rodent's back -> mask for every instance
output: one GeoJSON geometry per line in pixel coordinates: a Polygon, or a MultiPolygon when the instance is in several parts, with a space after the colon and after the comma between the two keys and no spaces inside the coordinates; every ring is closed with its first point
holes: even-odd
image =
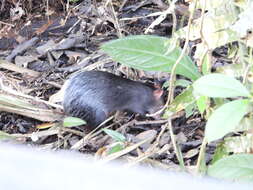
{"type": "Polygon", "coordinates": [[[97,71],[85,71],[87,72],[82,72],[74,76],[68,80],[67,85],[65,92],[63,105],[66,113],[73,116],[82,118],[94,125],[97,125],[101,122],[107,117],[109,113],[118,110],[126,110],[137,113],[144,114],[154,107],[155,101],[153,94],[153,89],[145,84],[120,77],[107,72],[97,71]]]}

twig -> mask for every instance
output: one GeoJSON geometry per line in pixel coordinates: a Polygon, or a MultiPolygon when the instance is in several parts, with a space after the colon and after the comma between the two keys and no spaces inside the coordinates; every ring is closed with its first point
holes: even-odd
{"type": "Polygon", "coordinates": [[[0,59],[0,68],[2,68],[13,71],[18,73],[25,74],[26,74],[33,77],[39,77],[41,74],[40,73],[26,68],[20,67],[14,64],[9,62],[10,61],[0,59]]]}
{"type": "Polygon", "coordinates": [[[180,166],[183,171],[187,171],[186,170],[184,163],[182,154],[181,150],[178,145],[176,141],[176,138],[173,132],[172,123],[171,124],[171,120],[170,118],[167,124],[169,129],[169,130],[172,143],[174,149],[180,166]]]}
{"type": "Polygon", "coordinates": [[[166,120],[156,120],[152,121],[135,121],[134,124],[137,125],[149,125],[152,124],[150,125],[155,124],[160,124],[165,123],[168,121],[166,120]]]}
{"type": "Polygon", "coordinates": [[[0,21],[0,24],[7,25],[12,27],[16,26],[15,25],[3,22],[4,21],[0,21]]]}
{"type": "Polygon", "coordinates": [[[20,44],[14,49],[13,50],[10,55],[6,57],[7,62],[8,61],[12,61],[13,58],[17,55],[24,52],[26,50],[32,46],[39,41],[39,38],[37,37],[33,37],[33,38],[20,44]]]}
{"type": "Polygon", "coordinates": [[[205,157],[206,144],[207,144],[206,138],[204,137],[202,144],[200,149],[198,158],[196,168],[197,172],[199,173],[201,172],[201,168],[203,167],[201,167],[205,157]]]}
{"type": "Polygon", "coordinates": [[[204,18],[206,6],[206,1],[204,1],[204,2],[201,13],[200,28],[200,33],[201,39],[202,39],[204,44],[208,47],[208,44],[204,36],[203,31],[204,18]]]}
{"type": "Polygon", "coordinates": [[[114,24],[117,31],[118,36],[120,39],[123,35],[122,36],[122,31],[119,24],[116,14],[116,13],[113,6],[112,1],[113,0],[107,0],[106,5],[107,7],[108,3],[111,9],[113,14],[114,24]]]}
{"type": "Polygon", "coordinates": [[[140,142],[126,148],[120,151],[109,155],[103,159],[102,159],[100,163],[103,164],[110,161],[115,159],[128,153],[132,151],[140,146],[150,140],[150,138],[147,138],[140,142]]]}
{"type": "MultiPolygon", "coordinates": [[[[5,92],[8,96],[19,97],[25,98],[28,103],[29,101],[35,103],[40,104],[38,103],[42,103],[48,106],[51,106],[55,108],[62,109],[62,106],[57,104],[52,103],[48,101],[40,99],[41,98],[31,96],[26,94],[24,94],[21,92],[17,91],[5,86],[0,80],[0,87],[3,92],[5,92]]],[[[19,98],[17,98],[21,100],[23,99],[19,98]]]]}
{"type": "Polygon", "coordinates": [[[191,12],[188,23],[187,28],[186,40],[182,51],[179,57],[176,61],[172,68],[171,72],[171,76],[169,88],[169,92],[167,101],[165,106],[167,107],[169,104],[170,102],[171,104],[174,98],[173,96],[174,94],[174,85],[176,72],[175,72],[178,65],[185,54],[189,43],[190,29],[191,24],[193,19],[194,11],[196,7],[196,3],[194,0],[194,8],[191,12]]]}
{"type": "Polygon", "coordinates": [[[112,119],[113,119],[113,116],[110,117],[103,122],[97,127],[84,137],[72,146],[71,149],[78,150],[84,145],[85,145],[85,144],[87,141],[88,140],[96,135],[102,131],[102,129],[98,130],[100,131],[94,132],[98,129],[103,125],[112,119]]]}
{"type": "Polygon", "coordinates": [[[243,84],[245,84],[247,79],[248,74],[253,64],[253,59],[252,55],[253,49],[252,47],[250,47],[249,54],[249,62],[245,70],[243,77],[243,84]]]}
{"type": "Polygon", "coordinates": [[[169,7],[168,9],[160,13],[159,17],[155,19],[145,31],[144,33],[146,34],[150,32],[152,28],[153,29],[156,25],[158,25],[165,19],[168,14],[173,14],[171,13],[175,11],[173,11],[175,8],[174,0],[173,2],[169,7]]]}
{"type": "MultiPolygon", "coordinates": [[[[204,2],[201,13],[200,29],[200,33],[201,39],[205,48],[204,52],[201,58],[198,66],[202,69],[202,65],[205,57],[206,55],[210,54],[210,52],[208,44],[204,36],[203,32],[204,18],[206,6],[206,1],[204,1],[204,2]]],[[[211,57],[210,55],[209,57],[211,57]]]]}
{"type": "MultiPolygon", "coordinates": [[[[164,125],[163,125],[161,130],[157,137],[156,138],[155,142],[151,145],[147,151],[140,156],[139,156],[135,159],[134,160],[134,161],[129,164],[128,165],[128,166],[132,166],[140,162],[158,152],[157,150],[158,148],[159,142],[163,133],[164,134],[165,130],[166,131],[168,125],[166,124],[164,125]]],[[[168,147],[167,147],[161,151],[159,151],[160,153],[164,152],[168,150],[168,147]]]]}
{"type": "MultiPolygon", "coordinates": [[[[188,23],[187,28],[186,40],[182,51],[180,55],[173,66],[171,70],[171,78],[170,78],[168,98],[163,108],[156,112],[152,114],[149,114],[149,116],[154,116],[158,114],[161,114],[169,105],[173,101],[174,97],[173,98],[174,92],[174,87],[175,77],[176,73],[175,73],[177,65],[179,64],[185,53],[188,46],[189,41],[190,27],[193,19],[194,11],[196,7],[196,1],[194,4],[194,10],[191,12],[188,23]]],[[[171,51],[171,48],[167,51],[167,52],[171,51]]]]}

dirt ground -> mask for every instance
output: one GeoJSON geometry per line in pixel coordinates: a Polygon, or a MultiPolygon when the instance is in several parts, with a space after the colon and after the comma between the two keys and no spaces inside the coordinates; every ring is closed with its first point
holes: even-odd
{"type": "MultiPolygon", "coordinates": [[[[171,15],[167,15],[166,19],[155,27],[150,27],[157,17],[152,15],[166,10],[169,6],[161,0],[126,0],[118,1],[80,0],[75,3],[62,0],[49,0],[47,5],[43,0],[34,1],[22,0],[18,2],[14,0],[5,0],[0,2],[0,58],[9,62],[0,67],[1,90],[4,95],[25,100],[39,108],[40,112],[17,111],[6,107],[0,111],[0,130],[9,134],[15,134],[15,143],[24,143],[43,149],[75,149],[81,152],[103,156],[106,149],[113,143],[112,139],[102,132],[96,133],[80,145],[80,140],[85,137],[85,127],[79,127],[60,129],[54,128],[61,124],[53,120],[59,121],[63,116],[61,105],[56,102],[49,103],[50,98],[59,91],[64,82],[72,73],[82,70],[103,70],[135,80],[146,82],[158,81],[163,82],[169,80],[169,74],[165,73],[137,71],[114,62],[100,50],[100,45],[105,42],[125,36],[140,34],[149,34],[170,37],[173,24],[171,15]]],[[[162,131],[166,121],[142,117],[133,114],[117,113],[114,118],[105,125],[127,137],[129,143],[135,143],[148,137],[153,137],[153,140],[141,145],[137,150],[131,151],[123,158],[132,160],[145,153],[149,156],[145,161],[157,167],[178,169],[178,162],[175,155],[168,130],[162,131]],[[158,134],[162,134],[156,147],[151,149],[158,134]]],[[[183,113],[173,120],[173,128],[184,157],[185,162],[189,167],[196,164],[196,160],[202,140],[205,122],[197,112],[189,117],[183,113]]],[[[179,27],[184,26],[188,20],[187,3],[179,0],[175,11],[179,27]]],[[[207,151],[207,162],[209,162],[215,145],[210,144],[207,151]]],[[[174,94],[179,94],[183,89],[177,88],[174,94]]]]}

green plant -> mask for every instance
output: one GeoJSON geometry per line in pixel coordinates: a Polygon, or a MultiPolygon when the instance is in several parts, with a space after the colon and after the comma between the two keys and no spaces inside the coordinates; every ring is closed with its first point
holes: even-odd
{"type": "Polygon", "coordinates": [[[78,2],[80,0],[69,0],[69,2],[74,3],[78,2]]]}
{"type": "Polygon", "coordinates": [[[64,117],[63,126],[66,127],[70,127],[84,125],[87,123],[85,121],[79,118],[73,117],[66,117],[65,119],[64,117]]]}
{"type": "MultiPolygon", "coordinates": [[[[173,65],[182,51],[179,47],[171,47],[173,44],[171,40],[167,38],[155,36],[147,35],[137,35],[114,40],[106,43],[101,46],[102,50],[109,54],[114,60],[120,62],[120,63],[133,68],[149,71],[161,71],[170,72],[173,65]]],[[[184,76],[192,80],[196,80],[197,78],[201,76],[197,68],[190,58],[185,54],[182,60],[176,69],[176,73],[184,76]]]]}
{"type": "Polygon", "coordinates": [[[103,129],[104,132],[116,141],[116,143],[114,143],[114,144],[110,149],[108,152],[108,155],[114,153],[118,152],[124,149],[125,145],[125,144],[127,141],[125,137],[121,134],[115,131],[108,129],[103,129]]]}
{"type": "MultiPolygon", "coordinates": [[[[225,178],[236,179],[247,179],[253,177],[253,171],[249,164],[252,159],[252,155],[246,154],[241,155],[237,153],[244,153],[248,151],[239,151],[230,145],[239,137],[226,137],[222,144],[218,145],[214,158],[213,163],[206,169],[204,161],[206,144],[222,138],[232,132],[242,132],[240,136],[241,140],[249,143],[247,130],[252,128],[253,119],[250,113],[252,109],[252,79],[247,75],[253,71],[253,61],[252,57],[253,37],[248,31],[252,31],[252,25],[249,25],[249,18],[253,17],[252,9],[253,5],[252,1],[219,0],[209,1],[190,1],[190,9],[191,15],[189,19],[188,26],[180,29],[174,33],[170,39],[162,37],[146,35],[132,36],[111,41],[102,45],[102,49],[112,57],[116,61],[130,67],[143,70],[162,71],[168,72],[172,74],[172,81],[169,86],[173,91],[173,85],[181,85],[187,88],[173,100],[173,98],[166,110],[164,117],[169,118],[174,114],[182,110],[187,110],[187,115],[191,115],[196,109],[207,119],[205,135],[198,159],[197,167],[198,171],[208,172],[211,176],[222,177],[222,171],[225,178]],[[212,57],[212,51],[225,45],[229,48],[227,58],[234,63],[216,69],[217,74],[211,72],[213,62],[212,57]],[[197,60],[201,73],[193,62],[186,54],[185,48],[189,40],[195,40],[201,39],[200,43],[196,44],[196,51],[194,57],[197,60]],[[183,76],[191,80],[187,82],[174,82],[174,73],[183,76]],[[192,21],[193,12],[197,7],[202,9],[201,17],[192,21]],[[178,38],[185,38],[186,42],[183,50],[176,44],[178,38]],[[229,171],[229,166],[234,164],[238,166],[229,171]],[[242,78],[242,83],[236,79],[236,77],[242,78]],[[229,157],[229,153],[236,154],[229,157]],[[236,175],[236,171],[241,174],[236,175]],[[229,73],[232,77],[228,76],[229,73]]],[[[253,142],[247,147],[252,150],[253,142]]]]}

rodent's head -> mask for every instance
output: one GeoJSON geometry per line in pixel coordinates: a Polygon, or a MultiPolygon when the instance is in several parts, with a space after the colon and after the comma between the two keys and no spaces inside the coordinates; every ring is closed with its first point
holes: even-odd
{"type": "Polygon", "coordinates": [[[150,106],[149,105],[148,113],[151,114],[152,114],[162,109],[164,105],[163,96],[163,90],[159,87],[160,88],[156,87],[155,87],[152,93],[153,93],[153,100],[150,106]]]}

